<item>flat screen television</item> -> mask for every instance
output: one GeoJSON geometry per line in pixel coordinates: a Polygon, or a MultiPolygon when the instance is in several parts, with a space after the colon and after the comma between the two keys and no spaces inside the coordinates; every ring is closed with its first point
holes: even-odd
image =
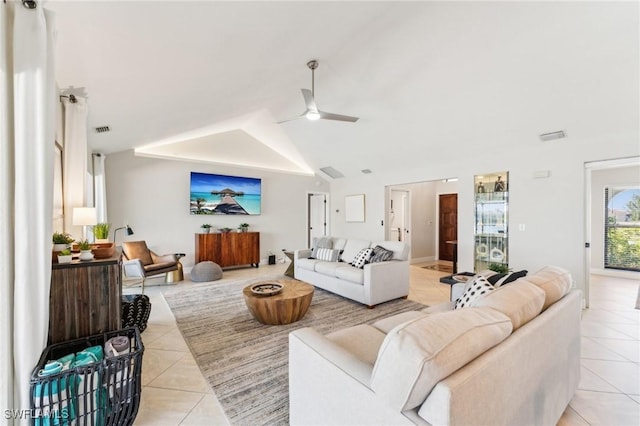
{"type": "Polygon", "coordinates": [[[191,172],[190,183],[190,213],[196,215],[259,215],[261,211],[261,179],[257,178],[241,177],[195,172],[191,172]]]}

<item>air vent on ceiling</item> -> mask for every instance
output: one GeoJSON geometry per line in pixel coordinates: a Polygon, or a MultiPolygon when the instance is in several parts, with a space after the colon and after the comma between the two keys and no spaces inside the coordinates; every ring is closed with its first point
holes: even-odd
{"type": "Polygon", "coordinates": [[[100,127],[96,127],[95,129],[97,133],[105,133],[110,131],[110,127],[108,126],[98,126],[100,127]]]}
{"type": "Polygon", "coordinates": [[[328,166],[329,167],[323,167],[319,169],[330,177],[334,179],[344,177],[344,175],[340,172],[332,167],[328,166]]]}
{"type": "Polygon", "coordinates": [[[360,171],[364,174],[370,174],[373,172],[369,169],[363,169],[360,171]]]}
{"type": "Polygon", "coordinates": [[[552,140],[566,138],[566,133],[562,130],[558,131],[541,134],[539,136],[541,141],[550,141],[552,140]]]}

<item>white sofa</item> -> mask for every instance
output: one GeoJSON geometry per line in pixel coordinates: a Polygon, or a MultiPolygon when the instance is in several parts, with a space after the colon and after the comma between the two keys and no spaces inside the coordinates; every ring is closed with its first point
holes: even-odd
{"type": "Polygon", "coordinates": [[[571,288],[571,276],[560,268],[548,267],[536,273],[499,288],[479,300],[476,306],[453,310],[453,301],[422,310],[396,315],[370,325],[363,324],[323,336],[310,327],[291,332],[289,340],[289,376],[290,424],[295,425],[365,425],[376,424],[399,425],[555,425],[577,389],[580,373],[580,338],[581,292],[571,288]]]}
{"type": "Polygon", "coordinates": [[[342,251],[339,262],[330,262],[312,258],[312,249],[298,250],[294,251],[294,277],[318,287],[371,307],[386,301],[408,296],[409,290],[409,263],[408,259],[409,247],[406,243],[397,241],[386,241],[374,242],[365,240],[329,237],[333,249],[342,251]],[[350,265],[356,255],[364,248],[374,248],[378,245],[393,252],[393,259],[388,261],[366,264],[360,269],[350,265]]]}

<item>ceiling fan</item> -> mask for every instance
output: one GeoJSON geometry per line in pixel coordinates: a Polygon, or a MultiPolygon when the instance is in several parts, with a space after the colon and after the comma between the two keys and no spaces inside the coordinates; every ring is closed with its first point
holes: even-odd
{"type": "Polygon", "coordinates": [[[290,119],[278,122],[279,124],[300,118],[305,117],[310,120],[324,119],[342,121],[351,122],[355,122],[360,118],[326,112],[319,110],[315,102],[314,95],[314,75],[315,69],[317,69],[319,64],[317,60],[312,60],[307,63],[308,68],[310,68],[312,73],[312,90],[305,89],[301,89],[305,101],[306,109],[304,113],[297,117],[290,119]]]}

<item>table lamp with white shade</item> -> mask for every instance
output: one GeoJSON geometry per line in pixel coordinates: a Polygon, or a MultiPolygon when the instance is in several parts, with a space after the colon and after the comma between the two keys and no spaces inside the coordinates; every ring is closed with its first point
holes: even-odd
{"type": "Polygon", "coordinates": [[[95,207],[78,207],[73,209],[73,213],[72,224],[75,226],[83,226],[83,240],[87,240],[87,226],[92,226],[97,224],[97,213],[95,207]]]}

